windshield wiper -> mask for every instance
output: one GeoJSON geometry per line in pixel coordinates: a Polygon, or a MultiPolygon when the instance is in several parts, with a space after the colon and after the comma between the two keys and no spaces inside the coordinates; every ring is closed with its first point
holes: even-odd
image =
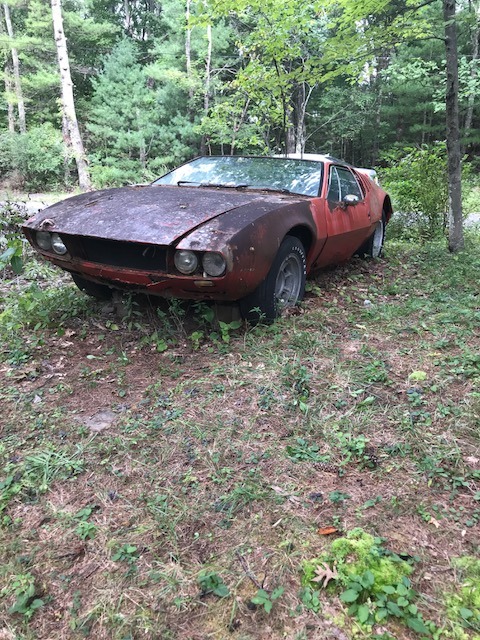
{"type": "Polygon", "coordinates": [[[216,188],[237,189],[237,190],[246,188],[250,185],[244,184],[234,184],[212,183],[205,183],[194,181],[181,180],[177,182],[177,186],[190,185],[194,185],[201,188],[216,188]]]}
{"type": "Polygon", "coordinates": [[[286,188],[280,187],[263,186],[255,185],[246,185],[245,184],[246,188],[258,190],[263,191],[280,193],[284,194],[299,195],[294,192],[293,192],[286,188]]]}

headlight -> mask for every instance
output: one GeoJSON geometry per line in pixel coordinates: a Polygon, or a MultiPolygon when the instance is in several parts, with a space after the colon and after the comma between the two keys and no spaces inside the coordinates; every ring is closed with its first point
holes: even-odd
{"type": "Polygon", "coordinates": [[[38,231],[35,238],[36,242],[40,248],[46,251],[51,251],[52,247],[52,242],[50,233],[42,231],[38,231]]]}
{"type": "Polygon", "coordinates": [[[213,252],[209,252],[204,254],[202,261],[202,265],[204,270],[206,274],[213,277],[220,276],[225,272],[226,266],[226,262],[224,257],[219,253],[213,252]]]}
{"type": "Polygon", "coordinates": [[[193,252],[185,250],[177,250],[174,257],[174,262],[176,267],[181,273],[185,274],[189,274],[194,273],[198,266],[198,261],[197,256],[193,252]]]}
{"type": "Polygon", "coordinates": [[[51,237],[51,244],[54,251],[56,253],[60,255],[63,255],[67,253],[67,248],[57,233],[53,233],[51,237]]]}

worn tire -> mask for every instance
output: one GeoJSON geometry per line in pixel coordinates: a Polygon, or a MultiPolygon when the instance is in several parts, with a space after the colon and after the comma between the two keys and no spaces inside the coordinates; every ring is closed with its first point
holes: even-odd
{"type": "Polygon", "coordinates": [[[270,323],[281,314],[283,309],[294,306],[303,299],[305,290],[306,272],[306,254],[304,246],[299,239],[292,236],[286,236],[280,246],[267,276],[257,289],[240,301],[240,310],[243,318],[254,324],[264,322],[270,323]]]}
{"type": "Polygon", "coordinates": [[[107,300],[111,298],[113,293],[111,288],[105,285],[99,284],[86,279],[76,274],[70,273],[71,276],[76,286],[83,292],[90,296],[100,300],[107,300]]]}
{"type": "Polygon", "coordinates": [[[364,244],[360,247],[355,254],[362,258],[379,258],[382,253],[385,238],[386,220],[385,212],[382,213],[382,218],[378,221],[374,231],[364,244]]]}

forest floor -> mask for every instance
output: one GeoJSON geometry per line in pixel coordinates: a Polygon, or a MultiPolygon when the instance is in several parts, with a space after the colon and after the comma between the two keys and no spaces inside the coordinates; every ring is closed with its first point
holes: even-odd
{"type": "Polygon", "coordinates": [[[479,638],[480,630],[480,387],[480,235],[468,234],[466,252],[451,256],[442,243],[417,246],[387,241],[384,258],[374,261],[354,260],[311,279],[303,306],[269,327],[216,324],[209,306],[126,298],[121,310],[91,300],[76,290],[67,276],[30,256],[19,277],[5,269],[0,284],[0,640],[87,638],[95,639],[264,640],[479,638]]]}

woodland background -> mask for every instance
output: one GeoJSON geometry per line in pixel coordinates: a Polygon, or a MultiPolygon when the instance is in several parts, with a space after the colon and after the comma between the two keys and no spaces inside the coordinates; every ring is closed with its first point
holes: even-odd
{"type": "MultiPolygon", "coordinates": [[[[429,219],[428,204],[418,205],[419,189],[432,193],[432,182],[438,181],[433,208],[436,216],[446,200],[445,63],[444,21],[441,2],[410,0],[315,1],[175,0],[80,0],[63,2],[62,10],[74,96],[74,105],[91,181],[97,187],[149,180],[177,164],[201,153],[269,154],[296,151],[332,153],[358,166],[379,166],[388,186],[393,180],[397,206],[405,210],[420,209],[429,219]]],[[[40,190],[73,188],[78,180],[67,125],[61,109],[61,80],[50,3],[44,0],[11,0],[3,4],[0,25],[0,173],[4,187],[40,190]]],[[[478,102],[480,79],[478,72],[480,5],[478,0],[456,2],[456,22],[458,38],[460,122],[465,173],[470,187],[475,186],[480,140],[478,102]]],[[[477,192],[465,191],[467,209],[476,208],[477,192]]]]}

